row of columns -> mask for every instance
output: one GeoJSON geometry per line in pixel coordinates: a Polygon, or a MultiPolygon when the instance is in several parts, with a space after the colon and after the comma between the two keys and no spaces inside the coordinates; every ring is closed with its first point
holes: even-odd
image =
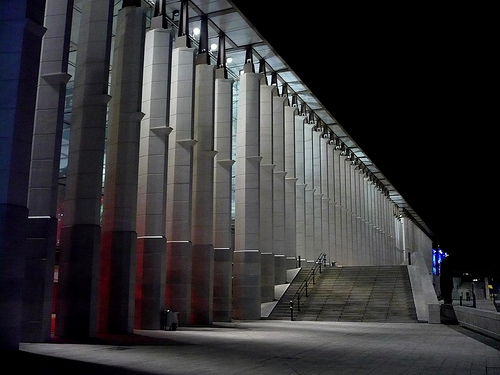
{"type": "MultiPolygon", "coordinates": [[[[247,49],[246,61],[239,82],[236,145],[232,144],[233,81],[227,78],[223,33],[220,38],[218,64],[211,67],[208,52],[207,19],[202,17],[199,49],[191,48],[187,29],[187,1],[182,1],[177,38],[166,26],[165,10],[158,1],[150,30],[145,32],[145,14],[140,1],[124,1],[117,18],[110,92],[108,96],[113,1],[85,0],[82,6],[74,84],[72,117],[60,247],[56,335],[70,337],[93,337],[99,332],[131,333],[134,328],[160,329],[160,315],[166,308],[179,312],[179,324],[211,324],[213,320],[260,319],[262,303],[274,300],[274,285],[286,282],[286,269],[295,268],[297,256],[312,263],[322,251],[332,260],[346,265],[400,264],[408,230],[395,217],[396,207],[371,176],[351,163],[352,155],[338,144],[330,130],[310,114],[289,103],[286,83],[279,90],[276,72],[268,85],[264,61],[260,61],[259,73],[255,73],[251,47],[247,49]],[[231,214],[233,162],[235,169],[235,190],[234,247],[231,214]],[[232,160],[232,150],[236,148],[236,160],[232,160]]],[[[1,167],[7,177],[0,206],[2,238],[1,259],[0,287],[2,294],[14,296],[0,305],[10,318],[0,320],[2,347],[16,347],[22,335],[27,341],[43,341],[50,337],[50,317],[57,222],[56,215],[59,164],[66,84],[73,1],[48,0],[44,21],[41,16],[45,2],[32,0],[14,8],[20,13],[0,25],[10,31],[19,28],[19,42],[11,53],[26,62],[17,73],[1,80],[19,94],[1,110],[9,118],[3,150],[11,150],[9,168],[1,167]],[[34,46],[41,49],[41,54],[32,51],[34,46]]],[[[7,14],[4,8],[14,5],[8,0],[0,3],[1,16],[7,14]]],[[[426,241],[416,234],[413,250],[426,241]]],[[[412,233],[420,231],[409,223],[412,233]]]]}

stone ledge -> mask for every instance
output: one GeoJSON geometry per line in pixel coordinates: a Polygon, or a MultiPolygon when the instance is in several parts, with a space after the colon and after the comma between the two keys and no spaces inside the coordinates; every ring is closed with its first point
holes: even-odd
{"type": "Polygon", "coordinates": [[[453,306],[454,311],[459,324],[465,327],[495,339],[500,340],[500,313],[491,311],[461,306],[453,306]]]}

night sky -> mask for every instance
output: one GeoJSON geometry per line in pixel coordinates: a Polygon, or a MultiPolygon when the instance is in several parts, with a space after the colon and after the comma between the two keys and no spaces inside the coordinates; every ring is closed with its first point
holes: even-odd
{"type": "Polygon", "coordinates": [[[235,0],[235,4],[351,136],[434,233],[433,241],[465,268],[500,268],[498,261],[498,223],[497,183],[494,178],[498,176],[496,149],[499,137],[494,132],[499,124],[497,113],[493,113],[498,107],[498,38],[494,36],[493,9],[462,3],[451,6],[421,3],[405,3],[349,2],[350,6],[336,2],[287,2],[235,0]]]}

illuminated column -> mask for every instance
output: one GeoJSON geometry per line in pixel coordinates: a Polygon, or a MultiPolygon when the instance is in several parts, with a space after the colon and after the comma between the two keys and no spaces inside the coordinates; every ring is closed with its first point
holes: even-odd
{"type": "Polygon", "coordinates": [[[286,175],[285,180],[285,247],[286,265],[287,269],[291,269],[296,268],[296,263],[297,235],[296,230],[297,216],[296,201],[297,179],[295,171],[295,154],[296,150],[295,139],[295,124],[297,112],[296,104],[292,97],[292,106],[285,107],[284,141],[285,153],[285,158],[284,162],[286,175]]]}
{"type": "Polygon", "coordinates": [[[305,125],[304,132],[304,143],[305,187],[305,252],[306,260],[312,262],[315,260],[315,212],[314,197],[315,191],[314,187],[313,150],[313,137],[315,133],[313,129],[316,124],[310,119],[305,125]]]}
{"type": "Polygon", "coordinates": [[[321,179],[320,183],[321,187],[322,224],[322,229],[321,233],[322,237],[322,252],[326,254],[328,259],[330,259],[329,223],[329,207],[328,184],[329,173],[327,147],[329,140],[329,131],[325,124],[322,129],[323,133],[319,136],[320,140],[320,157],[321,179]]]}
{"type": "Polygon", "coordinates": [[[218,66],[216,70],[214,114],[214,147],[217,152],[215,157],[214,186],[214,281],[213,304],[213,321],[231,321],[232,317],[232,267],[233,253],[231,205],[232,195],[232,167],[234,163],[232,159],[232,102],[233,98],[232,91],[233,81],[227,78],[225,51],[225,35],[220,33],[218,52],[218,66]]]}
{"type": "Polygon", "coordinates": [[[296,184],[296,255],[306,260],[306,212],[305,197],[306,193],[305,170],[305,139],[304,139],[306,124],[305,125],[306,117],[303,112],[300,114],[295,116],[294,122],[295,142],[295,168],[297,181],[296,184]]]}
{"type": "Polygon", "coordinates": [[[365,166],[361,170],[359,178],[360,184],[360,195],[361,205],[360,209],[361,225],[362,237],[361,241],[362,251],[362,265],[369,265],[368,258],[368,240],[367,231],[366,208],[366,177],[365,166]]]}
{"type": "Polygon", "coordinates": [[[236,157],[235,220],[235,243],[233,279],[233,319],[260,319],[261,313],[261,262],[259,248],[259,226],[260,201],[259,197],[260,169],[259,139],[260,135],[259,123],[260,115],[260,74],[254,72],[251,48],[248,48],[243,72],[240,78],[240,88],[238,104],[238,116],[236,157]]]}
{"type": "Polygon", "coordinates": [[[286,283],[286,266],[285,249],[284,245],[285,241],[285,180],[286,176],[284,158],[285,154],[284,145],[284,110],[288,103],[286,84],[283,84],[281,96],[277,96],[273,97],[273,127],[272,146],[273,162],[275,166],[273,173],[273,248],[275,256],[275,284],[282,284],[286,283]]]}
{"type": "Polygon", "coordinates": [[[61,239],[56,326],[56,335],[70,337],[95,337],[97,330],[99,279],[99,267],[105,260],[100,261],[101,222],[100,217],[102,193],[102,182],[107,110],[107,104],[110,99],[108,92],[108,82],[111,41],[111,27],[114,1],[89,0],[83,2],[80,24],[73,97],[72,120],[70,136],[63,223],[61,231],[61,239]]]}
{"type": "Polygon", "coordinates": [[[359,265],[359,255],[358,234],[357,211],[357,199],[358,189],[356,177],[356,172],[353,164],[355,157],[351,152],[351,157],[346,166],[350,177],[350,216],[352,235],[351,234],[352,248],[351,252],[352,254],[352,265],[359,265]]]}
{"type": "Polygon", "coordinates": [[[334,261],[338,262],[339,264],[343,264],[342,239],[342,219],[341,192],[340,163],[340,150],[341,146],[339,138],[335,138],[335,142],[334,149],[332,153],[332,165],[334,177],[333,195],[334,199],[334,213],[335,217],[334,221],[335,231],[335,237],[334,248],[335,257],[334,261]]]}
{"type": "Polygon", "coordinates": [[[178,317],[180,326],[190,324],[191,310],[191,287],[192,253],[191,230],[192,198],[193,148],[196,142],[193,138],[194,72],[194,59],[195,49],[189,46],[189,41],[187,20],[188,2],[183,0],[181,4],[180,24],[178,34],[172,53],[172,59],[170,95],[170,112],[169,119],[172,130],[169,137],[168,154],[167,189],[166,223],[167,245],[166,293],[165,308],[179,312],[178,317]]]}
{"type": "Polygon", "coordinates": [[[336,221],[335,214],[336,210],[335,193],[335,161],[334,157],[335,149],[335,138],[332,132],[330,135],[326,149],[327,157],[328,179],[327,188],[329,200],[328,205],[329,205],[328,212],[329,250],[327,254],[328,256],[329,262],[334,262],[338,261],[336,242],[336,221]]]}
{"type": "Polygon", "coordinates": [[[137,239],[136,226],[140,122],[144,115],[141,111],[142,97],[142,81],[145,31],[145,11],[140,5],[140,1],[132,2],[123,2],[123,8],[118,12],[111,80],[111,97],[109,109],[109,120],[106,144],[106,171],[104,189],[100,275],[100,330],[115,333],[133,333],[134,316],[137,239]]]}
{"type": "Polygon", "coordinates": [[[345,157],[345,145],[341,151],[339,155],[338,165],[339,167],[339,183],[340,199],[341,233],[340,237],[341,241],[341,264],[345,265],[349,265],[349,248],[348,227],[347,196],[346,168],[345,157]]]}
{"type": "Polygon", "coordinates": [[[277,96],[277,89],[275,85],[268,86],[265,71],[265,61],[262,59],[259,63],[259,73],[261,73],[260,84],[260,155],[262,159],[260,163],[260,237],[259,248],[262,255],[261,260],[262,269],[261,276],[261,302],[269,302],[274,300],[275,270],[274,252],[273,231],[273,220],[274,216],[273,203],[273,171],[275,167],[273,160],[273,97],[277,96]]]}
{"type": "Polygon", "coordinates": [[[346,243],[347,247],[346,251],[347,255],[347,265],[354,265],[354,248],[353,250],[354,239],[353,241],[354,236],[352,218],[352,202],[353,198],[352,191],[353,191],[351,175],[350,159],[349,159],[351,150],[347,149],[345,157],[343,159],[343,163],[345,183],[345,193],[344,197],[345,201],[346,232],[346,243]]]}
{"type": "Polygon", "coordinates": [[[213,242],[214,170],[214,158],[216,154],[214,147],[214,88],[215,74],[214,67],[210,65],[207,16],[202,16],[201,24],[199,52],[196,58],[195,77],[194,130],[194,136],[197,141],[193,156],[193,197],[192,236],[193,248],[192,252],[191,319],[191,324],[211,324],[213,320],[214,249],[213,242]]]}
{"type": "Polygon", "coordinates": [[[40,68],[34,125],[28,200],[29,211],[26,256],[25,283],[25,299],[23,309],[23,341],[42,342],[50,339],[55,256],[56,251],[57,217],[57,201],[59,186],[59,170],[66,84],[71,76],[67,73],[70,36],[70,28],[74,1],[52,0],[47,2],[44,23],[47,30],[42,41],[40,68]]]}
{"type": "Polygon", "coordinates": [[[318,121],[313,129],[312,139],[313,143],[313,175],[314,197],[313,195],[314,203],[314,237],[315,241],[314,252],[312,260],[315,260],[323,250],[323,241],[322,216],[323,212],[322,201],[323,197],[321,180],[322,182],[321,157],[321,134],[322,128],[318,121]]]}
{"type": "Polygon", "coordinates": [[[0,114],[2,121],[0,128],[0,273],[0,351],[18,351],[22,330],[23,289],[25,270],[26,238],[28,227],[28,210],[27,206],[28,186],[33,129],[42,37],[45,31],[43,24],[45,1],[27,0],[1,0],[0,5],[0,34],[2,38],[0,45],[0,58],[2,65],[0,76],[0,114]]]}
{"type": "Polygon", "coordinates": [[[172,129],[168,125],[168,109],[170,60],[172,48],[172,39],[171,30],[162,28],[164,15],[156,15],[152,20],[151,30],[146,33],[145,44],[144,70],[142,100],[142,110],[145,114],[141,124],[139,154],[138,185],[137,234],[137,264],[135,314],[135,329],[160,329],[160,323],[159,312],[165,311],[165,286],[166,244],[165,224],[166,194],[166,172],[168,136],[172,129]]]}

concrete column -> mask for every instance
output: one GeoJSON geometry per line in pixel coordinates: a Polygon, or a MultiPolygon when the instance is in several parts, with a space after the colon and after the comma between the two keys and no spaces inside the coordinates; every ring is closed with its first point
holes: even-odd
{"type": "MultiPolygon", "coordinates": [[[[102,192],[102,178],[106,125],[108,96],[108,81],[111,39],[111,27],[114,1],[87,0],[83,3],[81,16],[74,84],[71,133],[70,137],[63,224],[61,230],[61,238],[56,326],[56,335],[70,337],[95,337],[97,330],[100,238],[101,234],[100,219],[102,192]]],[[[104,287],[108,281],[101,278],[104,287]]]]}
{"type": "Polygon", "coordinates": [[[336,209],[335,194],[335,176],[334,159],[335,145],[333,139],[332,139],[327,142],[326,153],[327,151],[327,159],[328,179],[327,188],[329,201],[328,204],[329,205],[328,212],[329,250],[327,253],[328,258],[328,262],[335,262],[338,260],[336,244],[336,222],[335,213],[336,209]]]}
{"type": "Polygon", "coordinates": [[[346,265],[354,265],[354,251],[353,247],[354,241],[353,242],[354,234],[353,227],[352,210],[353,190],[351,176],[351,170],[350,163],[347,153],[343,159],[344,176],[345,186],[345,206],[346,228],[346,244],[347,246],[346,251],[347,257],[347,261],[346,265]]]}
{"type": "Polygon", "coordinates": [[[338,145],[336,145],[332,153],[334,178],[334,188],[335,214],[335,242],[334,246],[335,250],[335,261],[342,265],[343,262],[342,239],[342,213],[343,209],[341,205],[341,192],[342,182],[340,176],[340,150],[338,145]]]}
{"type": "Polygon", "coordinates": [[[212,324],[213,317],[214,249],[213,243],[214,183],[214,158],[216,154],[214,147],[214,101],[215,67],[209,64],[210,57],[205,47],[208,43],[208,35],[206,29],[207,21],[205,17],[202,22],[202,27],[199,52],[196,58],[195,75],[194,128],[194,137],[197,141],[193,156],[193,199],[192,232],[193,251],[191,297],[191,324],[212,324]]]}
{"type": "Polygon", "coordinates": [[[38,79],[42,37],[45,31],[43,24],[45,0],[1,0],[0,5],[0,34],[3,38],[0,44],[0,60],[2,64],[0,75],[0,115],[2,122],[0,129],[0,201],[0,293],[1,297],[0,310],[0,351],[18,350],[22,332],[23,289],[25,270],[26,242],[28,223],[28,214],[27,199],[36,94],[38,79]]]}
{"type": "Polygon", "coordinates": [[[214,280],[213,303],[213,321],[219,321],[230,322],[232,319],[232,282],[233,252],[233,248],[226,248],[214,247],[214,280]]]}
{"type": "Polygon", "coordinates": [[[231,202],[232,198],[232,167],[234,163],[232,159],[232,90],[233,80],[227,79],[224,68],[216,69],[215,92],[214,119],[215,126],[214,133],[214,147],[217,152],[215,157],[214,188],[214,234],[213,239],[214,247],[214,280],[213,303],[213,321],[231,321],[232,317],[232,265],[233,251],[231,202]]]}
{"type": "Polygon", "coordinates": [[[152,21],[152,29],[146,33],[142,101],[142,110],[145,114],[141,124],[139,153],[137,227],[137,261],[135,315],[135,329],[161,329],[160,313],[165,310],[165,294],[166,238],[165,229],[167,153],[168,137],[172,129],[168,125],[169,78],[172,44],[171,30],[161,28],[162,17],[155,17],[152,21]]]}
{"type": "Polygon", "coordinates": [[[297,113],[297,107],[285,107],[285,130],[284,137],[285,157],[284,162],[286,175],[285,180],[285,247],[286,265],[287,269],[291,269],[296,268],[296,260],[297,238],[296,227],[297,223],[296,196],[297,198],[296,189],[297,179],[295,171],[295,154],[296,150],[295,141],[295,120],[297,113]]]}
{"type": "Polygon", "coordinates": [[[273,232],[274,254],[284,254],[284,239],[285,199],[285,189],[284,182],[286,174],[284,158],[285,154],[284,145],[284,111],[288,98],[277,96],[273,98],[273,123],[272,144],[273,162],[275,166],[273,173],[273,232]]]}
{"type": "MultiPolygon", "coordinates": [[[[273,162],[275,166],[273,173],[273,248],[275,256],[282,256],[285,260],[285,181],[286,173],[285,169],[284,130],[284,114],[285,106],[288,107],[288,98],[285,96],[275,96],[273,99],[273,140],[272,144],[273,162]]],[[[286,280],[286,265],[281,266],[281,258],[276,259],[275,278],[278,284],[283,284],[286,280]]]]}
{"type": "Polygon", "coordinates": [[[238,116],[236,158],[235,215],[235,241],[233,291],[233,319],[260,319],[261,311],[261,264],[259,248],[260,237],[259,232],[260,194],[259,190],[260,178],[260,163],[261,157],[259,153],[260,131],[259,127],[260,111],[260,74],[254,73],[253,63],[250,55],[251,51],[247,51],[247,58],[243,73],[240,77],[240,90],[238,104],[238,116]]]}
{"type": "Polygon", "coordinates": [[[322,208],[322,252],[326,254],[328,259],[330,258],[329,254],[330,250],[330,243],[329,232],[330,228],[329,221],[329,199],[328,192],[329,172],[327,148],[329,141],[329,136],[328,132],[324,132],[320,137],[320,154],[321,176],[321,186],[322,198],[321,202],[322,208]]]}
{"type": "Polygon", "coordinates": [[[273,98],[278,95],[276,86],[267,84],[267,78],[264,71],[265,63],[262,59],[260,63],[260,71],[262,75],[260,79],[260,156],[262,157],[260,165],[260,237],[259,246],[262,256],[261,261],[262,265],[261,302],[269,302],[274,300],[274,288],[275,272],[273,231],[274,209],[273,171],[275,167],[273,160],[273,98]]]}
{"type": "Polygon", "coordinates": [[[304,146],[305,186],[305,254],[307,261],[313,262],[316,258],[315,256],[316,248],[315,241],[316,243],[315,230],[315,213],[314,196],[315,192],[314,183],[314,169],[313,138],[315,134],[313,130],[314,123],[306,123],[304,131],[304,146]]]}
{"type": "Polygon", "coordinates": [[[189,47],[187,34],[177,38],[172,54],[171,84],[170,91],[170,125],[173,129],[169,138],[168,155],[166,227],[167,243],[166,297],[165,308],[179,312],[178,317],[180,326],[190,324],[191,312],[192,244],[191,239],[193,151],[196,142],[193,138],[194,74],[194,59],[195,49],[189,47]]]}
{"type": "Polygon", "coordinates": [[[348,194],[346,178],[345,157],[341,152],[339,155],[339,159],[338,163],[339,169],[339,175],[340,203],[341,227],[341,245],[340,243],[342,256],[341,264],[345,265],[349,265],[349,250],[348,223],[347,200],[347,194],[348,194]]]}
{"type": "Polygon", "coordinates": [[[323,250],[323,224],[322,220],[323,212],[322,201],[323,197],[321,180],[322,182],[321,152],[321,126],[314,127],[312,135],[313,149],[312,151],[313,155],[313,179],[314,193],[313,197],[314,201],[314,251],[312,260],[316,260],[319,255],[323,250]]]}
{"type": "Polygon", "coordinates": [[[296,257],[301,256],[301,258],[306,259],[306,219],[305,198],[306,194],[305,169],[305,137],[304,139],[306,125],[305,124],[306,116],[302,115],[296,115],[294,121],[295,143],[295,168],[297,181],[296,184],[296,257]]]}
{"type": "Polygon", "coordinates": [[[106,170],[104,190],[100,276],[100,331],[117,333],[133,333],[134,315],[136,262],[137,258],[137,234],[136,229],[139,146],[141,121],[144,115],[141,111],[142,103],[142,93],[145,28],[145,12],[143,8],[133,5],[124,7],[118,11],[111,80],[111,95],[106,146],[106,170]]]}
{"type": "Polygon", "coordinates": [[[59,184],[59,168],[66,87],[70,76],[67,72],[70,35],[70,27],[72,19],[73,1],[49,0],[46,5],[44,24],[47,29],[42,41],[38,87],[34,125],[29,188],[28,194],[29,224],[27,237],[25,282],[24,287],[23,322],[23,341],[41,342],[50,340],[51,328],[52,300],[54,284],[54,271],[57,236],[57,203],[59,184]]]}
{"type": "Polygon", "coordinates": [[[275,255],[272,253],[261,253],[261,303],[274,301],[275,271],[275,255]]]}

